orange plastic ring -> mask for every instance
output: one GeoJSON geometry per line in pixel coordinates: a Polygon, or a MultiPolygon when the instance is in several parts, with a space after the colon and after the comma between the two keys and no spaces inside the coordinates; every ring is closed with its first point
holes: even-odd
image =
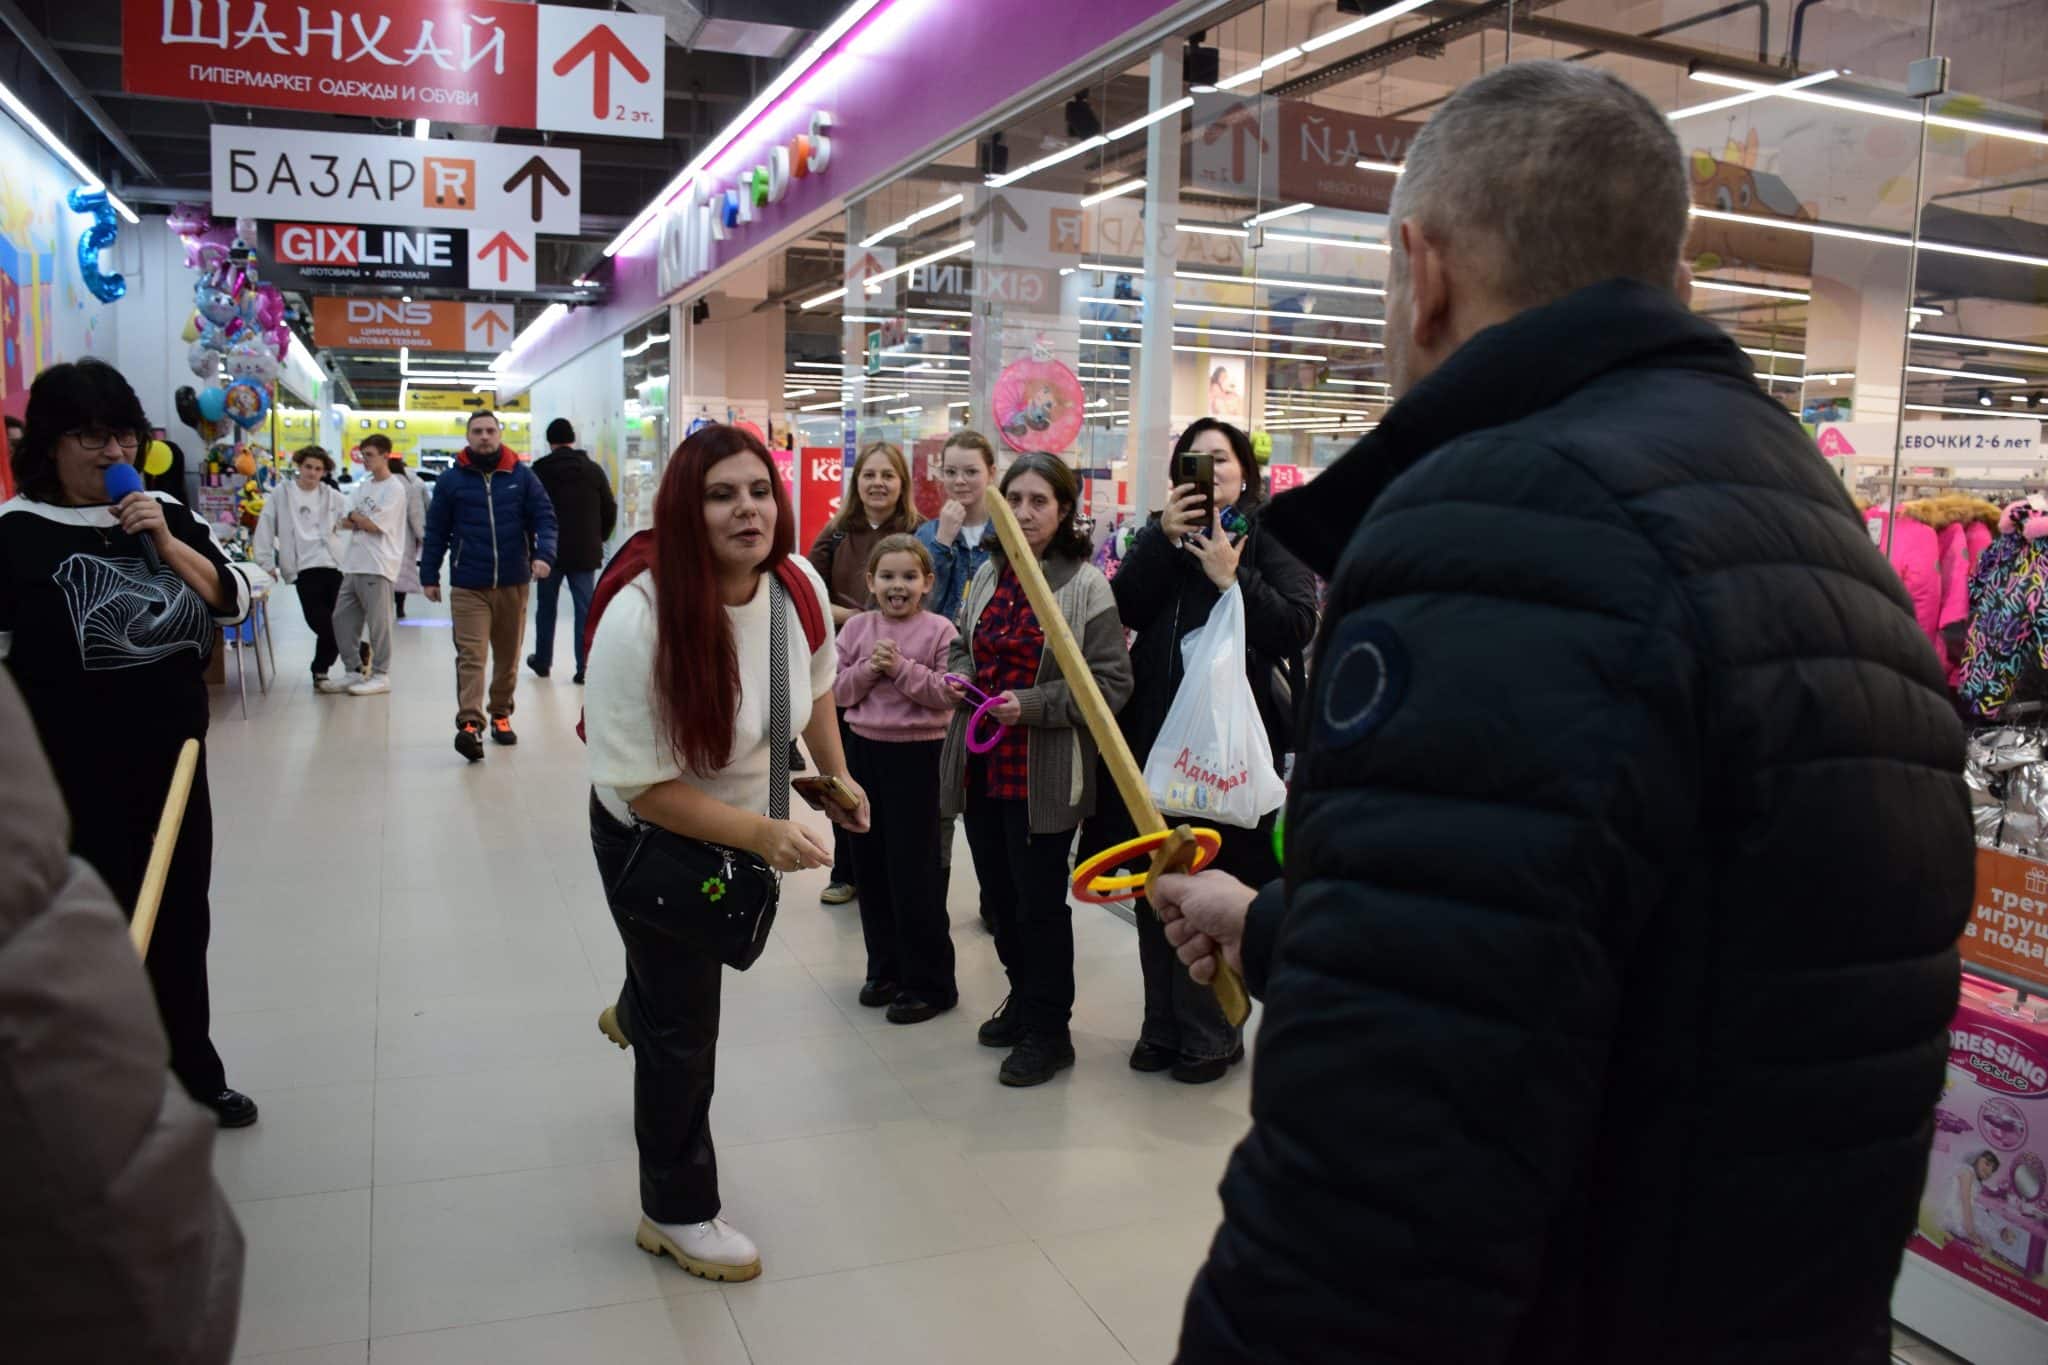
{"type": "MultiPolygon", "coordinates": [[[[1145,872],[1107,876],[1101,874],[1138,856],[1149,855],[1164,845],[1171,832],[1164,831],[1139,836],[1108,848],[1083,861],[1073,873],[1072,888],[1075,897],[1087,903],[1104,904],[1136,899],[1142,892],[1147,876],[1145,872]]],[[[1211,864],[1220,850],[1221,838],[1219,831],[1207,828],[1197,828],[1190,830],[1197,844],[1197,853],[1190,871],[1198,871],[1211,864]]]]}

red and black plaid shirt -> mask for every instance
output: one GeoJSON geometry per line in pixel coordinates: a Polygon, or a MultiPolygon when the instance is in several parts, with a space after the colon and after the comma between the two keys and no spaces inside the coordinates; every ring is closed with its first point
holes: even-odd
{"type": "MultiPolygon", "coordinates": [[[[977,686],[990,697],[1035,686],[1046,642],[1028,598],[1015,574],[1006,567],[1001,573],[994,595],[975,626],[972,644],[977,686]]],[[[995,799],[1028,800],[1028,731],[1023,725],[1011,726],[996,747],[980,758],[986,781],[986,795],[995,799]]]]}

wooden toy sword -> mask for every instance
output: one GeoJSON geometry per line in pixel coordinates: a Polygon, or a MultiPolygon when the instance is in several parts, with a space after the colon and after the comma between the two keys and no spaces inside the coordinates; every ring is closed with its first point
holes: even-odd
{"type": "MultiPolygon", "coordinates": [[[[1012,569],[1031,604],[1041,629],[1080,708],[1089,731],[1140,836],[1163,835],[1165,840],[1152,855],[1145,882],[1147,893],[1158,876],[1191,868],[1197,852],[1195,833],[1185,824],[1170,831],[1149,791],[1142,772],[1090,670],[1080,644],[1058,608],[1057,600],[1005,497],[993,486],[985,492],[985,507],[1012,569]]],[[[1250,1013],[1250,1000],[1238,972],[1219,956],[1211,985],[1226,1020],[1234,1027],[1241,1027],[1250,1013]]]]}

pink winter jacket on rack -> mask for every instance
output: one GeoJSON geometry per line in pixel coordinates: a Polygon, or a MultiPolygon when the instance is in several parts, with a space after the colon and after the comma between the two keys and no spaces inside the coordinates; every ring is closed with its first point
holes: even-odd
{"type": "Polygon", "coordinates": [[[1943,596],[1940,542],[1936,528],[1914,515],[1912,504],[1902,505],[1897,516],[1876,507],[1864,513],[1874,544],[1884,551],[1905,585],[1913,607],[1915,620],[1947,668],[1948,662],[1939,634],[1943,596]]]}

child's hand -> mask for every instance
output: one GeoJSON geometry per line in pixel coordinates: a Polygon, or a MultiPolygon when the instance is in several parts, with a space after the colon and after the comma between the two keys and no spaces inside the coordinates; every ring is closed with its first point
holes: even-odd
{"type": "Polygon", "coordinates": [[[891,677],[898,667],[899,657],[895,640],[883,639],[876,644],[869,658],[869,668],[878,677],[891,677]]]}
{"type": "Polygon", "coordinates": [[[968,695],[963,684],[952,675],[947,675],[942,681],[946,690],[953,700],[956,706],[968,706],[968,695]]]}

